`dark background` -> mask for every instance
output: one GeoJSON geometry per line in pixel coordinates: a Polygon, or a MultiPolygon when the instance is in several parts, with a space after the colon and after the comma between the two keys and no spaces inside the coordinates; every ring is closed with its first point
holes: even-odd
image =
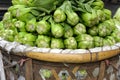
{"type": "Polygon", "coordinates": [[[0,19],[1,21],[2,17],[7,10],[7,9],[11,4],[11,0],[0,0],[0,19]]]}
{"type": "MultiPolygon", "coordinates": [[[[120,0],[103,0],[105,4],[105,8],[110,9],[112,12],[112,14],[113,16],[118,7],[120,7],[120,0]]],[[[0,20],[2,20],[2,17],[7,10],[8,7],[12,5],[11,2],[11,0],[0,0],[0,20]]]]}
{"type": "Polygon", "coordinates": [[[119,6],[120,8],[120,0],[103,0],[105,5],[105,8],[110,9],[112,11],[112,15],[114,15],[114,14],[118,8],[119,6]]]}

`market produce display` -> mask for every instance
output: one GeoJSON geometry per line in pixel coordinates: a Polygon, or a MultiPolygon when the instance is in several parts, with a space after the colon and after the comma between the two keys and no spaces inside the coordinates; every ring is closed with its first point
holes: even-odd
{"type": "Polygon", "coordinates": [[[32,46],[36,46],[40,48],[47,48],[68,49],[87,49],[96,47],[109,46],[113,45],[116,43],[120,42],[120,30],[118,29],[120,25],[120,9],[117,10],[115,16],[114,14],[113,18],[110,10],[105,8],[104,6],[104,2],[101,0],[43,0],[16,0],[12,0],[12,6],[8,8],[8,10],[4,15],[2,20],[0,23],[0,37],[1,37],[6,40],[11,42],[15,41],[25,45],[32,46]]]}

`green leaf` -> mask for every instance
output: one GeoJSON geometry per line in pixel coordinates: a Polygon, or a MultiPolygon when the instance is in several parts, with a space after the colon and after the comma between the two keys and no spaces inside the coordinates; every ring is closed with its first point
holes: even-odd
{"type": "Polygon", "coordinates": [[[91,0],[86,3],[90,5],[95,1],[95,0],[91,0]]]}
{"type": "Polygon", "coordinates": [[[85,4],[84,6],[86,10],[86,11],[91,13],[92,11],[92,9],[89,4],[85,4]]]}
{"type": "MultiPolygon", "coordinates": [[[[86,0],[80,0],[77,2],[82,3],[86,0]]],[[[76,0],[76,1],[77,1],[78,0],[76,0]]]]}

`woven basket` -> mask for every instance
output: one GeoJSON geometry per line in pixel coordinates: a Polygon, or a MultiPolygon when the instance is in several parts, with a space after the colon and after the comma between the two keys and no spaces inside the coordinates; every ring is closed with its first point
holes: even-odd
{"type": "Polygon", "coordinates": [[[21,77],[20,75],[26,79],[24,80],[119,80],[119,67],[120,63],[119,59],[120,49],[120,43],[118,43],[113,46],[108,46],[95,48],[87,50],[81,49],[72,50],[68,49],[64,50],[60,49],[40,48],[35,47],[31,47],[14,42],[9,42],[2,39],[0,41],[1,50],[3,54],[7,59],[9,60],[4,62],[7,79],[8,80],[10,80],[10,76],[9,75],[10,73],[14,76],[15,80],[16,80],[21,77]],[[48,70],[51,74],[49,78],[47,76],[47,78],[42,74],[42,70],[48,70]],[[7,63],[9,62],[7,61],[16,61],[16,64],[14,65],[8,66],[11,65],[7,63]],[[21,61],[19,64],[19,61],[24,58],[23,62],[26,61],[25,63],[26,64],[21,66],[20,67],[21,61]],[[16,68],[16,66],[20,66],[18,68],[19,69],[18,72],[14,71],[16,68]],[[62,79],[63,77],[64,75],[64,79],[62,79]]]}
{"type": "Polygon", "coordinates": [[[10,55],[9,55],[5,53],[7,52],[2,50],[3,56],[9,60],[7,61],[6,62],[4,58],[4,64],[6,76],[6,80],[10,80],[11,79],[11,75],[9,74],[12,74],[12,79],[14,76],[14,80],[18,80],[21,76],[24,78],[20,80],[50,80],[120,80],[119,74],[120,72],[120,60],[119,56],[115,56],[108,59],[109,60],[93,62],[85,63],[64,63],[52,62],[44,61],[33,59],[26,57],[17,56],[12,54],[10,55]],[[44,77],[44,75],[40,72],[43,70],[49,70],[51,74],[49,77],[44,77]],[[20,66],[19,61],[22,59],[26,59],[26,60],[22,66],[20,66]],[[10,61],[18,63],[19,64],[13,65],[11,65],[7,62],[10,61]],[[106,61],[108,61],[111,63],[108,65],[106,65],[106,61]],[[63,79],[62,78],[62,76],[65,76],[65,78],[63,79]]]}

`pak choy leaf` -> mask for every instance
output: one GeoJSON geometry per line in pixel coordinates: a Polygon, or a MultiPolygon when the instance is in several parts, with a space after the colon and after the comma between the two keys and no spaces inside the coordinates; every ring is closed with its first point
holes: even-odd
{"type": "Polygon", "coordinates": [[[19,5],[17,4],[23,5],[27,5],[27,6],[31,4],[33,0],[12,0],[12,4],[15,5],[19,5]]]}
{"type": "Polygon", "coordinates": [[[52,11],[56,9],[56,6],[61,4],[64,0],[43,0],[45,1],[41,0],[34,0],[31,4],[30,6],[36,7],[38,10],[48,13],[48,14],[52,11]]]}
{"type": "Polygon", "coordinates": [[[74,11],[73,11],[71,2],[70,1],[66,1],[62,4],[65,5],[65,9],[64,12],[66,13],[67,17],[67,23],[68,23],[73,26],[77,24],[79,22],[79,18],[78,14],[74,11]]]}
{"type": "Polygon", "coordinates": [[[76,0],[74,1],[76,2],[72,1],[71,0],[73,10],[75,11],[86,12],[83,2],[80,2],[76,0]]]}
{"type": "Polygon", "coordinates": [[[61,22],[65,21],[66,17],[65,10],[65,5],[63,4],[55,10],[53,16],[55,22],[61,22]]]}
{"type": "Polygon", "coordinates": [[[72,6],[75,11],[86,12],[92,12],[92,9],[91,4],[96,0],[85,1],[87,0],[73,0],[75,1],[70,1],[72,2],[72,6]]]}
{"type": "Polygon", "coordinates": [[[113,14],[113,18],[119,21],[120,21],[120,6],[116,11],[114,15],[113,14]]]}
{"type": "Polygon", "coordinates": [[[88,4],[84,4],[84,6],[87,12],[92,12],[92,9],[90,5],[88,4]]]}

